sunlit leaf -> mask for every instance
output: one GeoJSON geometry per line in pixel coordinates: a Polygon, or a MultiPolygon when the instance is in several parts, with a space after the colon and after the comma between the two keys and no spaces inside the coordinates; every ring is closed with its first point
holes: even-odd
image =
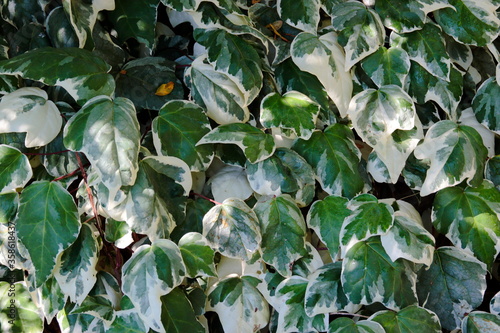
{"type": "Polygon", "coordinates": [[[200,276],[216,276],[214,261],[215,251],[210,247],[209,243],[205,237],[199,233],[191,232],[186,234],[179,240],[178,245],[187,270],[187,276],[194,278],[200,276]]]}
{"type": "Polygon", "coordinates": [[[33,302],[27,287],[24,282],[13,283],[15,295],[15,297],[12,297],[11,282],[0,281],[0,304],[1,308],[0,317],[2,332],[9,333],[25,332],[28,333],[38,333],[43,331],[44,324],[39,315],[37,307],[33,302]],[[14,311],[10,312],[13,307],[14,311]]]}
{"type": "Polygon", "coordinates": [[[320,20],[320,0],[301,0],[297,1],[291,0],[277,0],[277,9],[280,16],[286,23],[298,29],[309,32],[315,33],[320,20]]]}
{"type": "Polygon", "coordinates": [[[29,181],[33,174],[28,157],[20,152],[18,149],[5,145],[0,145],[0,193],[9,192],[16,190],[16,188],[23,188],[29,181]]]}

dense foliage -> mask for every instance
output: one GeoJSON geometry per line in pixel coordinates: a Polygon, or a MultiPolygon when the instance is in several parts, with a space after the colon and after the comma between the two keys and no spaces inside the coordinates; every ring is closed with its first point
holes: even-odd
{"type": "Polygon", "coordinates": [[[444,332],[460,329],[464,332],[492,332],[500,330],[499,260],[500,244],[500,84],[499,0],[375,0],[371,1],[315,0],[5,0],[1,1],[0,72],[0,332],[200,332],[444,332]]]}

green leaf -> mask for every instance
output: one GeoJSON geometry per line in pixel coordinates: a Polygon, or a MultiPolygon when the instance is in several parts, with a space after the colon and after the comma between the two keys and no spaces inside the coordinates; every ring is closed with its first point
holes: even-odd
{"type": "Polygon", "coordinates": [[[333,101],[337,107],[342,117],[345,117],[353,89],[351,73],[346,70],[345,57],[343,49],[339,44],[335,33],[331,32],[319,37],[311,33],[303,32],[296,36],[293,41],[291,47],[291,54],[293,62],[303,71],[310,73],[317,77],[325,89],[328,95],[333,101]]]}
{"type": "Polygon", "coordinates": [[[269,94],[261,101],[260,123],[266,128],[274,128],[289,129],[298,137],[306,140],[310,138],[315,128],[316,120],[320,110],[320,106],[302,93],[294,91],[289,91],[282,96],[276,93],[269,94]]]}
{"type": "Polygon", "coordinates": [[[0,281],[0,307],[1,309],[0,316],[2,324],[2,332],[7,333],[15,333],[19,332],[32,333],[38,333],[43,331],[44,324],[39,315],[37,305],[33,302],[29,291],[24,282],[18,282],[11,284],[10,282],[0,281]],[[14,291],[15,297],[11,296],[14,291]]]}
{"type": "Polygon", "coordinates": [[[45,146],[54,139],[61,130],[62,122],[62,118],[57,107],[52,101],[48,100],[48,95],[44,90],[34,87],[24,87],[2,97],[0,104],[0,133],[19,132],[26,132],[25,147],[30,147],[45,146]]]}
{"type": "Polygon", "coordinates": [[[334,320],[330,323],[328,329],[328,333],[383,333],[385,332],[383,328],[379,323],[371,321],[365,320],[355,322],[354,320],[345,317],[341,317],[334,320]]]}
{"type": "Polygon", "coordinates": [[[343,2],[333,8],[332,25],[335,30],[340,31],[338,37],[339,42],[344,48],[346,55],[345,67],[347,71],[354,65],[367,56],[375,52],[378,48],[384,44],[386,35],[384,26],[380,17],[374,10],[367,8],[364,4],[356,2],[343,2]]]}
{"type": "Polygon", "coordinates": [[[230,276],[217,282],[208,292],[208,302],[207,311],[215,311],[218,315],[225,332],[231,332],[252,333],[258,331],[263,328],[268,324],[270,318],[268,303],[260,293],[256,287],[260,280],[250,276],[244,276],[240,277],[234,276],[230,276]]]}
{"type": "Polygon", "coordinates": [[[57,182],[40,181],[33,183],[24,189],[21,195],[16,227],[17,235],[27,250],[34,265],[35,287],[41,286],[51,275],[56,263],[56,258],[76,240],[81,226],[78,216],[78,212],[72,196],[57,182]]]}
{"type": "Polygon", "coordinates": [[[241,37],[233,35],[222,29],[214,29],[204,30],[198,29],[194,31],[194,37],[196,41],[208,49],[208,61],[214,65],[215,70],[226,75],[236,84],[238,88],[243,94],[243,99],[244,105],[250,104],[257,96],[263,84],[263,77],[260,56],[252,45],[241,37]]]}
{"type": "Polygon", "coordinates": [[[382,325],[386,333],[440,333],[442,332],[439,318],[432,312],[424,308],[417,306],[409,306],[396,313],[392,311],[385,310],[379,311],[372,315],[369,319],[382,325]]]}
{"type": "Polygon", "coordinates": [[[461,327],[463,333],[480,333],[495,332],[500,330],[500,316],[493,314],[481,311],[474,311],[467,316],[462,322],[461,327]]]}
{"type": "Polygon", "coordinates": [[[96,170],[104,184],[109,190],[113,197],[121,186],[133,185],[136,179],[138,170],[138,158],[140,135],[138,122],[134,105],[130,100],[119,97],[114,100],[106,96],[99,96],[86,103],[79,112],[70,119],[64,129],[64,145],[69,149],[83,152],[96,170]]]}
{"type": "Polygon", "coordinates": [[[426,177],[421,190],[420,195],[425,196],[438,191],[444,188],[456,185],[466,180],[470,185],[475,186],[479,185],[482,181],[482,176],[487,155],[487,151],[483,144],[482,139],[476,130],[471,127],[459,125],[449,120],[443,120],[433,125],[427,132],[424,141],[414,151],[415,157],[421,160],[428,159],[430,163],[430,167],[427,171],[426,177]]]}
{"type": "Polygon", "coordinates": [[[149,245],[143,245],[138,248],[129,260],[125,262],[122,269],[123,293],[128,296],[143,318],[147,326],[155,330],[159,331],[163,329],[162,318],[161,320],[162,308],[161,296],[166,295],[176,287],[181,284],[186,273],[186,269],[179,248],[172,241],[165,239],[160,239],[149,245]]]}
{"type": "Polygon", "coordinates": [[[37,1],[22,1],[24,2],[6,1],[2,7],[2,19],[10,23],[14,26],[19,29],[33,21],[43,22],[44,15],[43,11],[42,4],[37,1]]]}
{"type": "Polygon", "coordinates": [[[153,141],[156,150],[160,155],[174,156],[179,158],[186,162],[190,167],[191,171],[205,171],[211,163],[214,155],[213,146],[208,144],[204,145],[196,146],[196,143],[211,130],[209,121],[205,113],[202,108],[191,102],[185,101],[170,101],[161,108],[158,116],[153,121],[152,125],[153,141]]]}
{"type": "Polygon", "coordinates": [[[347,305],[348,301],[343,291],[340,279],[341,275],[341,262],[337,261],[323,266],[310,275],[308,277],[309,282],[306,289],[304,298],[305,310],[306,314],[310,317],[313,317],[319,314],[324,314],[335,313],[342,309],[347,305]]]}
{"type": "Polygon", "coordinates": [[[177,223],[184,219],[187,196],[191,189],[192,185],[192,180],[190,170],[186,163],[176,157],[158,156],[150,156],[143,159],[139,164],[139,171],[135,183],[131,188],[125,206],[125,213],[122,217],[127,223],[131,229],[140,234],[146,234],[152,240],[167,238],[177,223]]]}
{"type": "Polygon", "coordinates": [[[335,124],[330,126],[323,131],[315,131],[309,140],[300,139],[295,142],[292,148],[303,157],[313,168],[316,174],[317,179],[324,191],[331,195],[344,196],[350,198],[362,191],[364,184],[358,169],[358,165],[362,155],[354,143],[354,136],[351,130],[347,126],[340,124],[335,124]]]}
{"type": "Polygon", "coordinates": [[[0,223],[3,224],[14,221],[15,216],[17,212],[19,203],[19,197],[17,193],[13,192],[4,193],[0,194],[0,223]]]}
{"type": "Polygon", "coordinates": [[[239,258],[245,260],[250,260],[258,249],[262,238],[259,226],[259,221],[255,213],[243,200],[234,198],[225,199],[222,204],[214,206],[203,218],[203,233],[212,246],[219,252],[224,255],[233,258],[239,258]]]}
{"type": "Polygon", "coordinates": [[[186,234],[179,240],[178,245],[187,270],[186,274],[188,277],[195,278],[199,276],[207,277],[212,276],[217,276],[214,263],[214,257],[215,253],[209,245],[209,243],[205,237],[199,233],[195,232],[191,232],[186,234]]]}
{"type": "Polygon", "coordinates": [[[33,299],[39,302],[38,306],[40,312],[43,316],[47,322],[51,322],[59,311],[63,310],[67,300],[67,296],[63,293],[57,281],[54,277],[50,277],[43,285],[33,291],[32,296],[33,299]]]}
{"type": "Polygon", "coordinates": [[[98,272],[96,268],[100,250],[102,246],[100,239],[98,239],[98,230],[92,225],[86,223],[82,225],[78,239],[58,257],[54,272],[54,276],[65,296],[69,296],[70,300],[75,303],[81,304],[94,286],[97,280],[96,276],[98,272]]]}
{"type": "Polygon", "coordinates": [[[489,305],[490,307],[490,312],[493,314],[500,315],[500,292],[497,292],[492,298],[490,301],[489,305]]]}
{"type": "Polygon", "coordinates": [[[177,78],[175,74],[175,63],[166,59],[159,57],[146,57],[127,62],[121,69],[116,81],[116,96],[128,98],[134,103],[137,108],[143,108],[156,110],[160,110],[166,102],[176,99],[182,99],[184,95],[182,84],[177,78]],[[173,90],[167,94],[157,93],[157,90],[164,84],[173,84],[173,90]]]}
{"type": "Polygon", "coordinates": [[[311,206],[308,212],[306,220],[308,225],[318,236],[327,247],[331,257],[334,261],[337,257],[339,252],[340,240],[339,236],[344,220],[351,214],[351,210],[347,208],[348,199],[336,196],[328,196],[322,200],[315,201],[311,206]]]}
{"type": "Polygon", "coordinates": [[[110,95],[114,92],[115,85],[113,77],[107,73],[111,68],[107,63],[87,50],[76,48],[64,48],[58,49],[49,47],[45,47],[29,51],[16,57],[6,60],[0,62],[0,74],[19,75],[26,79],[41,81],[43,84],[61,86],[81,105],[93,97],[100,95],[110,95]],[[64,64],[63,68],[60,64],[64,64]]]}
{"type": "Polygon", "coordinates": [[[409,263],[401,259],[393,262],[385,251],[378,237],[374,237],[365,241],[359,242],[349,249],[342,263],[342,271],[341,280],[344,291],[349,300],[356,304],[363,304],[368,305],[376,302],[380,302],[389,309],[397,310],[416,303],[417,299],[415,291],[416,274],[413,272],[412,267],[409,263]]]}
{"type": "Polygon", "coordinates": [[[361,62],[361,66],[375,84],[379,87],[386,85],[396,85],[400,87],[403,87],[410,69],[410,59],[406,51],[398,47],[392,47],[388,49],[382,46],[376,51],[365,58],[361,62]]]}
{"type": "Polygon", "coordinates": [[[429,269],[424,268],[419,271],[417,289],[418,295],[421,305],[437,314],[444,329],[451,330],[459,327],[464,316],[482,303],[483,295],[486,288],[486,266],[482,263],[464,251],[454,247],[441,247],[435,251],[433,263],[429,269]]]}
{"type": "Polygon", "coordinates": [[[105,224],[105,240],[111,243],[114,243],[117,248],[124,248],[128,246],[133,242],[132,233],[131,229],[125,221],[118,221],[111,218],[107,218],[105,224]]]}
{"type": "Polygon", "coordinates": [[[236,122],[245,122],[249,120],[250,113],[245,103],[245,96],[236,83],[226,74],[216,71],[214,66],[205,62],[206,56],[200,56],[194,60],[189,68],[185,71],[185,81],[190,88],[192,97],[196,103],[206,109],[208,117],[212,119],[219,124],[228,124],[236,122]]]}
{"type": "Polygon", "coordinates": [[[292,276],[282,281],[276,288],[276,293],[279,303],[276,309],[279,315],[277,332],[310,332],[325,331],[328,323],[328,316],[321,314],[311,317],[308,316],[304,308],[304,301],[308,284],[308,280],[298,276],[292,276]]]}
{"type": "Polygon", "coordinates": [[[496,155],[488,160],[486,165],[485,172],[485,179],[489,180],[494,184],[496,188],[500,190],[500,155],[496,155]]]}
{"type": "Polygon", "coordinates": [[[161,318],[165,333],[183,333],[187,332],[198,333],[205,333],[205,328],[197,320],[192,306],[185,294],[180,288],[175,288],[169,293],[161,297],[162,308],[161,309],[161,318]]]}
{"type": "Polygon", "coordinates": [[[140,333],[147,332],[148,328],[147,328],[137,312],[133,310],[122,310],[114,312],[116,315],[114,320],[109,329],[106,330],[107,333],[140,333]]]}
{"type": "Polygon", "coordinates": [[[80,306],[76,306],[71,310],[70,314],[86,314],[99,319],[108,327],[115,318],[115,312],[111,301],[105,296],[98,295],[96,296],[87,296],[80,306]]]}
{"type": "Polygon", "coordinates": [[[480,46],[485,46],[493,41],[498,35],[500,27],[500,20],[497,16],[496,9],[499,6],[489,1],[477,1],[455,0],[449,0],[449,3],[454,7],[441,9],[435,12],[434,16],[438,24],[443,28],[444,32],[451,36],[462,44],[466,44],[480,46]]]}
{"type": "Polygon", "coordinates": [[[427,23],[419,30],[409,33],[399,35],[395,33],[391,34],[390,42],[392,47],[399,47],[408,52],[409,59],[417,63],[434,76],[442,80],[450,81],[451,62],[446,49],[445,41],[442,35],[441,29],[436,25],[431,23],[427,23]]]}
{"type": "Polygon", "coordinates": [[[278,148],[272,156],[265,160],[254,164],[246,162],[246,172],[250,185],[255,192],[261,195],[273,195],[290,194],[295,200],[300,207],[307,206],[312,200],[314,196],[315,184],[314,172],[312,168],[302,157],[292,150],[285,148],[278,148]]]}
{"type": "Polygon", "coordinates": [[[17,149],[7,145],[0,145],[0,193],[15,191],[18,188],[24,187],[32,177],[33,173],[27,156],[17,149]]]}
{"type": "Polygon", "coordinates": [[[487,128],[499,135],[500,135],[500,102],[498,98],[500,91],[500,86],[496,77],[492,77],[482,83],[472,101],[472,107],[478,121],[487,128]]]}
{"type": "Polygon", "coordinates": [[[277,0],[277,9],[280,16],[287,24],[298,29],[312,33],[316,33],[320,18],[320,8],[321,0],[301,0],[297,1],[291,0],[277,0]]]}
{"type": "Polygon", "coordinates": [[[177,221],[177,225],[171,234],[171,238],[174,242],[178,242],[183,235],[190,232],[195,232],[202,233],[203,226],[202,222],[204,215],[215,205],[207,200],[200,198],[195,199],[197,200],[188,199],[186,205],[186,213],[185,218],[181,221],[177,221]]]}
{"type": "Polygon", "coordinates": [[[117,33],[119,41],[122,43],[131,38],[135,38],[139,43],[144,43],[147,48],[152,49],[155,43],[155,33],[157,12],[158,0],[149,0],[133,1],[115,0],[115,9],[108,14],[108,17],[117,33]]]}
{"type": "Polygon", "coordinates": [[[274,152],[276,147],[273,138],[259,129],[246,123],[231,123],[233,124],[220,125],[205,135],[202,139],[198,141],[197,146],[209,143],[227,143],[234,144],[241,148],[250,162],[252,163],[256,163],[270,157],[274,152]]]}
{"type": "Polygon", "coordinates": [[[435,227],[440,233],[444,234],[458,247],[465,249],[476,256],[480,260],[486,264],[491,271],[494,260],[500,252],[500,193],[489,181],[483,181],[482,185],[476,188],[468,187],[465,190],[460,187],[456,187],[446,188],[438,192],[433,203],[432,219],[435,227]]]}
{"type": "Polygon", "coordinates": [[[79,47],[79,42],[78,37],[73,27],[69,18],[61,5],[52,10],[47,17],[45,22],[45,26],[47,34],[53,46],[57,48],[72,47],[79,47]]]}
{"type": "Polygon", "coordinates": [[[421,9],[422,5],[416,0],[377,0],[375,3],[375,9],[376,11],[382,19],[384,26],[399,33],[405,33],[421,29],[426,19],[426,15],[421,9]]]}
{"type": "Polygon", "coordinates": [[[195,10],[198,6],[199,4],[199,0],[161,0],[161,1],[164,5],[177,11],[191,10],[195,10]]]}
{"type": "Polygon", "coordinates": [[[306,226],[303,215],[292,198],[285,194],[274,198],[264,197],[255,205],[254,210],[260,220],[262,239],[261,247],[262,251],[262,257],[265,262],[275,267],[280,274],[286,277],[291,275],[291,267],[294,262],[307,254],[305,246],[306,226]]]}
{"type": "Polygon", "coordinates": [[[370,194],[362,194],[349,201],[346,208],[352,212],[344,220],[339,235],[341,248],[343,256],[350,248],[360,241],[364,241],[373,236],[386,234],[393,225],[394,221],[394,210],[389,204],[380,201],[374,196],[370,194]]]}
{"type": "Polygon", "coordinates": [[[417,103],[423,104],[429,101],[432,101],[439,105],[451,118],[455,120],[458,118],[457,109],[462,96],[464,83],[462,75],[455,67],[451,66],[450,78],[449,82],[438,78],[432,75],[420,65],[412,61],[409,76],[409,92],[412,97],[415,98],[417,103]]]}
{"type": "Polygon", "coordinates": [[[79,42],[79,47],[81,48],[87,45],[92,45],[91,38],[92,31],[97,19],[98,13],[103,10],[111,11],[115,9],[115,2],[112,0],[93,0],[89,1],[85,0],[63,0],[62,3],[65,10],[69,16],[74,29],[78,36],[79,42]]]}

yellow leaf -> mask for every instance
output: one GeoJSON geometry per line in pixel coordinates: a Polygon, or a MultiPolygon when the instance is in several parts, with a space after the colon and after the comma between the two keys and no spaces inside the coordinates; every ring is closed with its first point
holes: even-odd
{"type": "Polygon", "coordinates": [[[158,87],[155,93],[155,95],[160,96],[164,96],[169,94],[173,91],[174,87],[174,82],[167,82],[169,83],[162,84],[158,87]]]}

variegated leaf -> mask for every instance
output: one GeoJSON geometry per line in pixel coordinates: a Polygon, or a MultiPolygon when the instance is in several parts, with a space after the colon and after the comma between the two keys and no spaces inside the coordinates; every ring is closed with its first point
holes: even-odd
{"type": "Polygon", "coordinates": [[[461,327],[461,332],[466,333],[474,333],[493,332],[500,331],[500,316],[482,311],[475,311],[467,315],[462,322],[461,327]]]}
{"type": "Polygon", "coordinates": [[[16,148],[6,145],[0,145],[0,193],[15,191],[18,188],[24,187],[30,180],[33,174],[28,157],[16,148]]]}
{"type": "Polygon", "coordinates": [[[372,321],[364,320],[355,322],[352,318],[342,317],[334,320],[330,322],[327,333],[345,333],[349,332],[364,333],[385,333],[384,329],[379,323],[372,321]]]}
{"type": "Polygon", "coordinates": [[[500,315],[500,291],[494,295],[490,301],[489,305],[490,313],[498,315],[500,315]]]}
{"type": "Polygon", "coordinates": [[[426,14],[422,9],[422,4],[416,0],[376,0],[375,5],[375,9],[381,18],[386,27],[399,33],[405,33],[417,30],[421,28],[426,20],[426,14]]]}
{"type": "Polygon", "coordinates": [[[237,166],[224,166],[213,175],[212,175],[207,183],[211,187],[211,191],[215,201],[222,202],[229,198],[237,198],[242,200],[246,200],[253,194],[253,190],[248,182],[246,170],[244,168],[237,166]]]}
{"type": "Polygon", "coordinates": [[[490,159],[495,156],[495,133],[480,123],[478,121],[472,107],[460,111],[459,124],[470,126],[475,129],[480,135],[482,139],[484,145],[488,151],[488,156],[490,159]]]}
{"type": "Polygon", "coordinates": [[[407,307],[396,313],[388,310],[382,310],[377,312],[370,316],[369,320],[381,324],[387,333],[438,333],[442,332],[439,318],[431,311],[421,307],[412,305],[407,307]]]}
{"type": "Polygon", "coordinates": [[[354,65],[367,56],[375,52],[378,48],[384,44],[385,40],[385,28],[379,15],[372,8],[367,8],[364,4],[357,2],[343,2],[333,8],[332,25],[335,30],[339,31],[338,40],[339,44],[343,46],[346,54],[345,69],[348,70],[354,65]]]}
{"type": "Polygon", "coordinates": [[[254,211],[241,199],[230,198],[225,200],[222,204],[214,206],[203,218],[203,233],[207,238],[208,241],[217,251],[226,256],[246,260],[250,260],[259,247],[262,238],[260,230],[259,221],[254,211]]]}
{"type": "Polygon", "coordinates": [[[498,82],[499,76],[488,79],[482,83],[472,101],[472,107],[478,121],[492,131],[499,135],[500,135],[500,100],[498,97],[500,94],[500,85],[498,82]]]}
{"type": "Polygon", "coordinates": [[[261,101],[260,123],[266,128],[274,128],[289,129],[298,137],[306,140],[310,138],[315,127],[317,117],[321,107],[305,95],[299,92],[294,91],[290,91],[281,96],[276,93],[269,94],[261,101]]]}
{"type": "Polygon", "coordinates": [[[351,72],[346,71],[345,56],[344,52],[337,40],[337,35],[332,32],[326,34],[319,37],[311,33],[303,32],[296,36],[293,41],[291,47],[291,54],[293,62],[302,70],[314,74],[325,88],[328,95],[333,101],[339,110],[342,117],[345,117],[353,89],[351,72]]]}
{"type": "Polygon", "coordinates": [[[221,143],[234,144],[241,148],[247,158],[252,164],[263,160],[271,156],[276,149],[273,138],[259,129],[246,123],[233,123],[231,124],[221,125],[217,127],[210,132],[206,134],[203,138],[198,141],[197,146],[209,143],[221,143]]]}
{"type": "Polygon", "coordinates": [[[473,186],[479,185],[482,181],[486,158],[487,158],[487,150],[484,146],[481,137],[476,130],[471,127],[457,124],[449,120],[443,120],[433,125],[428,131],[423,142],[414,151],[415,157],[421,160],[428,159],[431,167],[427,170],[426,177],[420,192],[420,196],[425,196],[438,191],[444,188],[456,185],[466,180],[473,186]]]}
{"type": "Polygon", "coordinates": [[[262,252],[262,257],[265,262],[275,267],[278,272],[284,276],[292,276],[292,264],[297,260],[307,254],[305,246],[306,225],[302,214],[295,202],[289,195],[284,194],[273,198],[264,197],[255,205],[254,210],[260,221],[262,240],[261,246],[262,252]]]}
{"type": "Polygon", "coordinates": [[[148,327],[158,331],[163,330],[163,325],[161,321],[161,296],[166,295],[177,286],[180,285],[186,274],[186,269],[179,248],[172,241],[165,239],[160,239],[149,245],[142,245],[136,250],[130,259],[125,262],[122,269],[123,293],[128,296],[141,315],[148,327]]]}
{"type": "Polygon", "coordinates": [[[321,0],[277,0],[277,9],[280,16],[286,23],[300,30],[312,33],[316,33],[317,28],[320,20],[320,10],[321,0]]]}
{"type": "MultiPolygon", "coordinates": [[[[79,314],[88,315],[101,321],[107,327],[111,325],[115,318],[115,311],[112,304],[111,300],[105,295],[88,295],[81,304],[74,307],[69,314],[79,314]]],[[[88,330],[92,332],[94,330],[88,330]]]]}
{"type": "Polygon", "coordinates": [[[44,324],[39,315],[39,310],[36,304],[33,302],[25,282],[18,282],[12,283],[5,281],[0,281],[0,307],[1,305],[0,315],[2,323],[2,332],[7,333],[16,333],[20,332],[27,333],[38,333],[44,331],[44,324]],[[12,303],[15,312],[14,319],[12,318],[11,313],[12,303]],[[12,297],[12,289],[15,289],[15,297],[12,297]]]}
{"type": "Polygon", "coordinates": [[[200,276],[208,277],[209,276],[216,276],[214,261],[214,257],[215,253],[210,246],[208,241],[202,234],[195,232],[190,232],[186,234],[179,240],[178,245],[187,270],[187,276],[193,278],[200,276]]]}
{"type": "Polygon", "coordinates": [[[136,179],[138,170],[138,158],[140,137],[139,126],[134,105],[130,100],[123,98],[112,99],[106,96],[98,96],[85,104],[80,111],[69,120],[64,129],[64,143],[67,148],[76,151],[82,151],[95,168],[103,183],[109,190],[113,197],[121,186],[133,185],[136,179]]]}
{"type": "Polygon", "coordinates": [[[392,47],[388,49],[382,46],[378,50],[362,60],[361,65],[363,69],[374,83],[379,87],[386,85],[396,85],[400,87],[404,86],[407,77],[410,69],[410,59],[406,51],[397,47],[392,47]]]}

